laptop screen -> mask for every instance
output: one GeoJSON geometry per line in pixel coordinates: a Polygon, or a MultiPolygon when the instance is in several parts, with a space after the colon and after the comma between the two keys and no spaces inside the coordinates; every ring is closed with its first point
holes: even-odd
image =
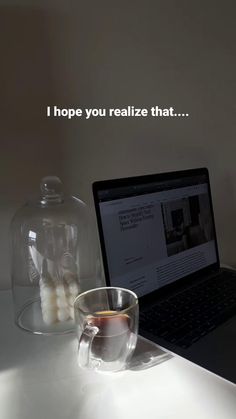
{"type": "Polygon", "coordinates": [[[98,209],[100,220],[100,233],[102,233],[107,268],[111,286],[118,286],[131,289],[140,297],[204,268],[217,262],[217,254],[213,220],[207,174],[199,174],[194,176],[185,176],[158,180],[154,180],[150,176],[138,183],[136,178],[130,178],[123,184],[116,184],[115,180],[110,185],[102,182],[103,187],[97,190],[98,209]]]}

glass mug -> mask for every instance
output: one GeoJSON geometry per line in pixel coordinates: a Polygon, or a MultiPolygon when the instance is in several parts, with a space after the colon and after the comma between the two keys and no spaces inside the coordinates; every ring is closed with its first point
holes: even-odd
{"type": "Polygon", "coordinates": [[[79,295],[76,299],[74,304],[75,314],[75,319],[79,343],[78,348],[78,362],[80,367],[87,368],[98,371],[109,372],[119,371],[126,368],[136,346],[138,330],[139,312],[138,299],[135,293],[127,289],[115,287],[103,287],[87,291],[79,295]]]}

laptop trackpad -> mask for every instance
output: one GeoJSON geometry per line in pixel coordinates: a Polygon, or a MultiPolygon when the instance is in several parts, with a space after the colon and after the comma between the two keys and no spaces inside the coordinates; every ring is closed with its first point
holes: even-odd
{"type": "Polygon", "coordinates": [[[234,361],[236,352],[236,315],[233,318],[197,342],[187,351],[188,355],[188,359],[212,372],[236,383],[236,369],[234,361]]]}

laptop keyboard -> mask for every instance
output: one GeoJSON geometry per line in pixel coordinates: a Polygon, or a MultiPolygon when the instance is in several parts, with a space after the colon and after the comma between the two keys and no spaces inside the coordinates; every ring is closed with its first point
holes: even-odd
{"type": "Polygon", "coordinates": [[[236,313],[236,274],[229,272],[223,272],[176,295],[166,300],[159,302],[154,306],[140,314],[140,328],[152,333],[157,336],[161,337],[167,341],[183,348],[187,348],[230,318],[236,313]]]}

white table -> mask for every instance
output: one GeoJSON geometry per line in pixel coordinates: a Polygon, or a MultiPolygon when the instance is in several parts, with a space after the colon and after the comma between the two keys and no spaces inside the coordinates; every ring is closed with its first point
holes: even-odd
{"type": "Polygon", "coordinates": [[[76,358],[76,350],[77,344],[75,336],[69,335],[48,337],[44,336],[36,336],[23,332],[13,324],[13,316],[11,296],[11,291],[1,291],[0,296],[0,328],[1,332],[0,345],[0,419],[7,419],[140,419],[179,419],[236,419],[236,386],[225,381],[178,357],[164,356],[158,348],[151,344],[140,341],[138,350],[132,361],[132,369],[127,371],[109,375],[89,373],[78,368],[76,358]],[[151,355],[156,355],[155,360],[161,363],[145,370],[146,362],[151,355]]]}

